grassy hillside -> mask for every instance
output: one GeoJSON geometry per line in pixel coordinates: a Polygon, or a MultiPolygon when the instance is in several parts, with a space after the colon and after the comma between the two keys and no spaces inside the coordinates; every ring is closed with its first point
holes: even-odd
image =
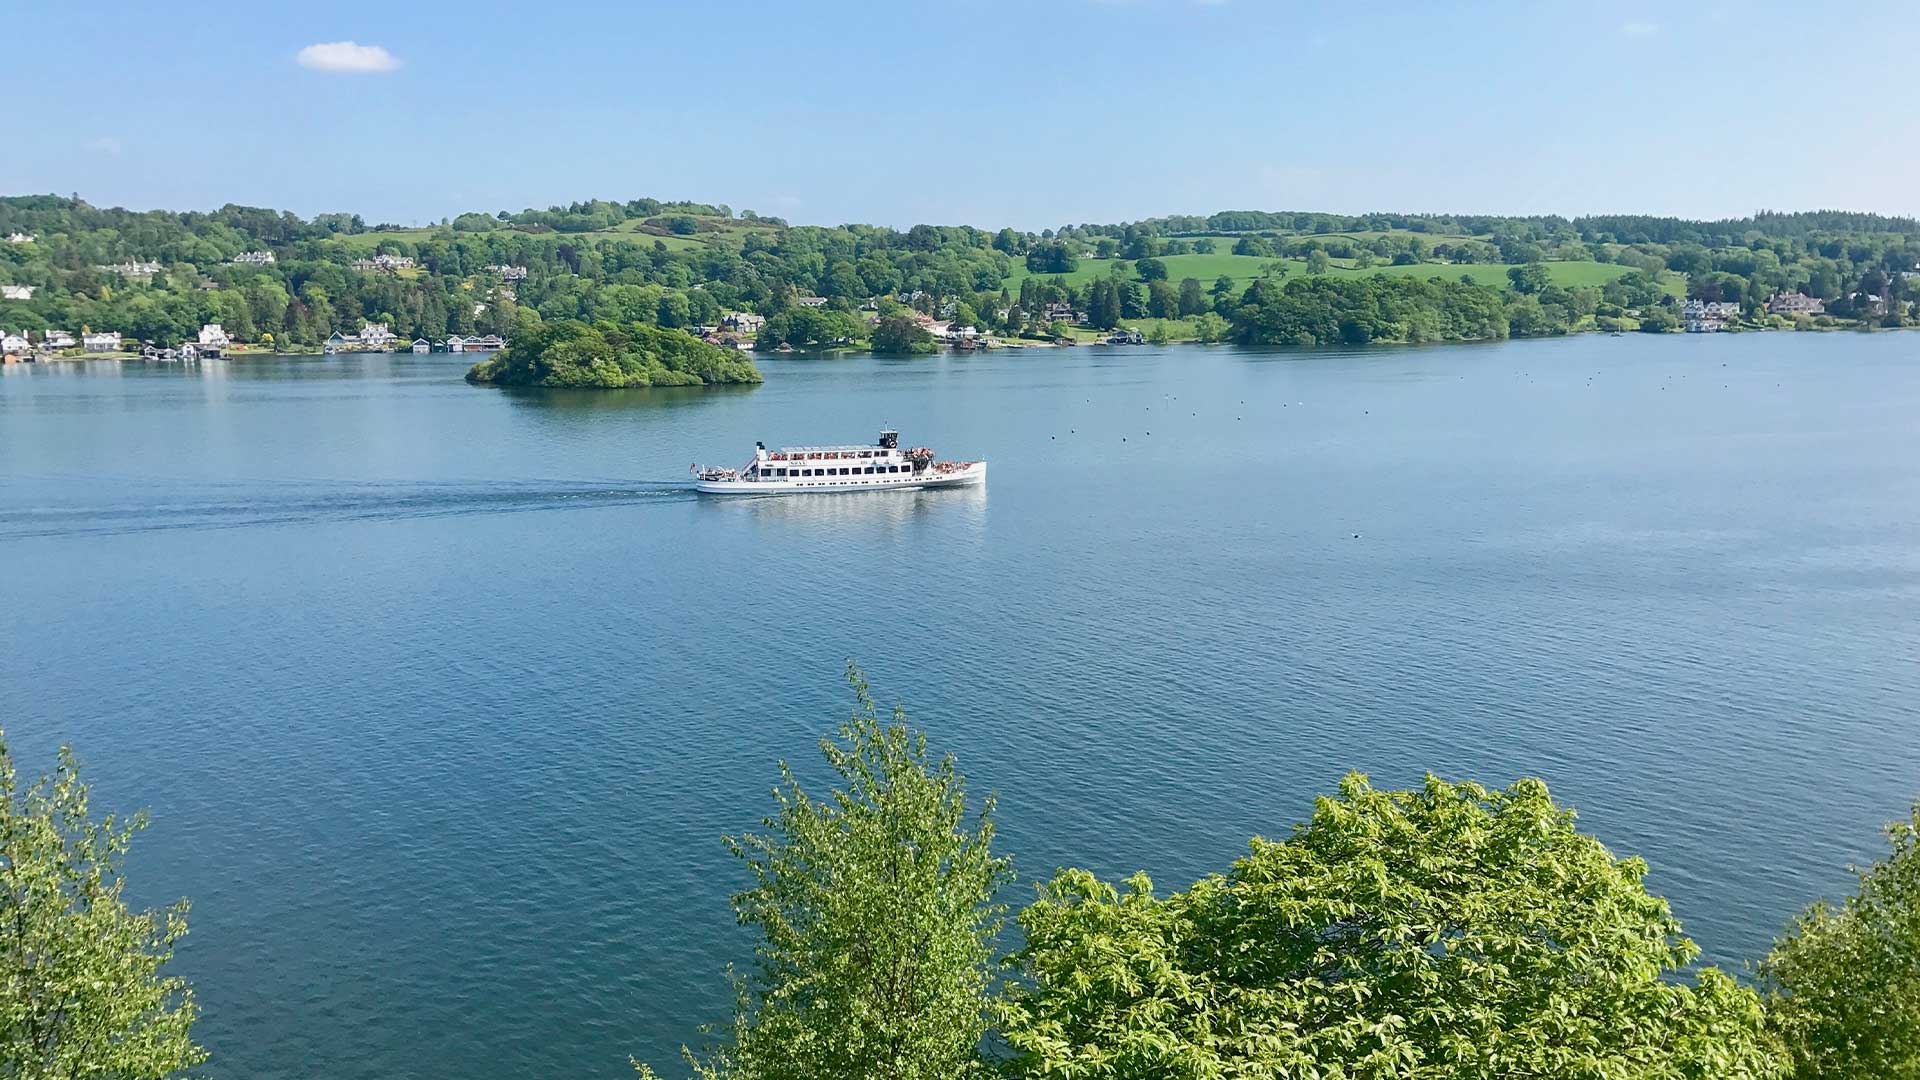
{"type": "MultiPolygon", "coordinates": [[[[1171,282],[1194,276],[1209,286],[1222,274],[1243,285],[1252,281],[1268,266],[1277,262],[1287,267],[1289,277],[1307,275],[1306,264],[1301,260],[1214,253],[1163,257],[1171,282]]],[[[1439,276],[1451,279],[1467,276],[1481,284],[1503,288],[1508,285],[1507,264],[1452,264],[1430,263],[1397,266],[1377,264],[1366,269],[1353,269],[1349,260],[1334,260],[1329,274],[1347,276],[1393,274],[1423,278],[1439,276]]],[[[1546,262],[1551,280],[1565,287],[1601,285],[1630,271],[1631,267],[1589,262],[1546,262]]],[[[1082,259],[1077,270],[1065,276],[1072,283],[1083,284],[1110,274],[1115,260],[1082,259]]],[[[1016,291],[1022,278],[1033,276],[1018,262],[1007,286],[1016,291]]]]}

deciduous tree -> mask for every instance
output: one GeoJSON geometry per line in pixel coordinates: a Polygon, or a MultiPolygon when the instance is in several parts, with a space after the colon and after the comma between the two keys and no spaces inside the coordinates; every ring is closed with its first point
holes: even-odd
{"type": "Polygon", "coordinates": [[[177,941],[186,934],[187,901],[159,911],[133,912],[124,902],[121,868],[133,836],[148,825],[146,814],[95,819],[73,754],[63,747],[54,774],[20,790],[12,758],[0,733],[0,1076],[22,1080],[157,1080],[201,1063],[207,1055],[190,1038],[197,1010],[190,988],[180,978],[163,973],[177,941]]]}
{"type": "Polygon", "coordinates": [[[1430,779],[1420,791],[1379,791],[1354,774],[1286,841],[1257,840],[1229,872],[1162,899],[1143,874],[1116,888],[1079,869],[1062,872],[1020,916],[1027,943],[1018,955],[1027,979],[1011,991],[1004,1027],[1014,1074],[1034,1080],[1143,1080],[1173,1077],[1615,1078],[1753,1080],[1778,1074],[1778,1057],[1764,1028],[1759,997],[1711,967],[1682,978],[1697,952],[1661,900],[1645,892],[1641,860],[1615,858],[1599,841],[1575,831],[1572,812],[1554,805],[1544,784],[1525,780],[1503,791],[1430,779]]]}
{"type": "Polygon", "coordinates": [[[965,781],[950,757],[934,759],[899,707],[883,721],[858,670],[848,667],[856,702],[852,717],[821,748],[840,785],[822,800],[810,796],[783,763],[777,813],[763,822],[765,832],[727,841],[730,849],[750,870],[755,884],[733,898],[737,919],[761,935],[754,972],[737,985],[736,1009],[726,1045],[695,1067],[708,1080],[958,1080],[988,1075],[978,1053],[989,1019],[989,970],[1001,914],[994,895],[1010,874],[1008,861],[993,855],[992,798],[970,809],[965,781]]]}
{"type": "Polygon", "coordinates": [[[1816,903],[1798,918],[1791,932],[1778,943],[1762,967],[1771,1021],[1790,1049],[1795,1075],[1803,1080],[1839,1080],[1920,1077],[1920,804],[1908,819],[1889,826],[1892,855],[1858,875],[1859,890],[1838,906],[1816,903]]]}

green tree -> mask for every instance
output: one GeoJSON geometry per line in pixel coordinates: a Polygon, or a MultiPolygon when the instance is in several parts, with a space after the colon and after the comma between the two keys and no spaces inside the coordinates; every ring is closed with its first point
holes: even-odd
{"type": "Polygon", "coordinates": [[[1575,831],[1573,813],[1555,805],[1543,783],[1523,780],[1503,792],[1431,779],[1417,791],[1379,791],[1352,774],[1287,841],[1256,840],[1230,871],[1161,900],[1143,874],[1118,889],[1076,869],[1059,873],[1019,918],[1027,943],[1018,955],[1027,979],[1010,990],[1003,1029],[1016,1075],[1033,1080],[1205,1077],[1633,1078],[1747,1080],[1778,1075],[1778,1057],[1766,1032],[1759,997],[1714,968],[1680,977],[1697,953],[1661,900],[1646,893],[1640,859],[1617,859],[1596,840],[1575,831]]]}
{"type": "Polygon", "coordinates": [[[1307,272],[1311,274],[1322,274],[1328,271],[1330,264],[1330,259],[1325,250],[1316,247],[1308,252],[1305,259],[1307,272]]]}
{"type": "Polygon", "coordinates": [[[937,352],[937,345],[931,333],[912,318],[904,315],[890,315],[880,319],[872,334],[871,348],[877,353],[903,355],[919,355],[937,352]]]}
{"type": "Polygon", "coordinates": [[[1165,281],[1168,276],[1166,264],[1158,258],[1152,257],[1138,259],[1134,268],[1137,275],[1141,280],[1149,282],[1156,281],[1165,281]]]}
{"type": "Polygon", "coordinates": [[[1180,281],[1177,305],[1179,315],[1184,318],[1200,314],[1210,309],[1202,284],[1197,278],[1189,277],[1180,281]]]}
{"type": "Polygon", "coordinates": [[[1533,262],[1522,265],[1509,267],[1507,273],[1512,289],[1520,294],[1535,294],[1541,292],[1552,281],[1545,264],[1533,262]]]}
{"type": "Polygon", "coordinates": [[[1892,855],[1858,875],[1859,890],[1838,907],[1817,902],[1799,917],[1790,933],[1778,942],[1761,969],[1771,1021],[1791,1052],[1795,1076],[1804,1080],[1920,1077],[1920,805],[1915,806],[1909,819],[1889,826],[1892,855]]]}
{"type": "Polygon", "coordinates": [[[970,813],[964,780],[950,756],[930,759],[924,736],[910,729],[900,707],[884,722],[858,669],[848,666],[856,703],[852,716],[821,748],[840,785],[824,800],[810,797],[783,762],[776,814],[763,822],[766,833],[728,840],[728,848],[751,871],[754,886],[732,898],[738,921],[761,933],[754,975],[739,980],[730,1043],[696,1066],[701,1077],[746,1080],[963,1080],[988,1073],[978,1053],[989,1019],[989,970],[1002,910],[993,898],[1010,876],[1009,861],[991,854],[993,799],[970,813]]]}
{"type": "Polygon", "coordinates": [[[1032,247],[1025,257],[1025,264],[1031,273],[1060,274],[1070,273],[1077,269],[1079,261],[1073,249],[1064,242],[1053,240],[1040,243],[1032,247]]]}
{"type": "Polygon", "coordinates": [[[147,815],[94,820],[73,753],[62,747],[56,772],[21,791],[10,753],[0,732],[0,1076],[29,1080],[103,1079],[156,1080],[205,1061],[206,1054],[190,1040],[197,1007],[185,981],[162,973],[177,941],[186,934],[186,900],[162,911],[133,912],[124,904],[121,868],[134,834],[147,826],[147,815]]]}

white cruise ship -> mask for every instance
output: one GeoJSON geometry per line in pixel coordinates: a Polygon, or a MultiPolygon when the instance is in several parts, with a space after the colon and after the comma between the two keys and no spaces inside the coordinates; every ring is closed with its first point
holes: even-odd
{"type": "Polygon", "coordinates": [[[931,448],[900,449],[897,430],[883,430],[875,445],[805,446],[771,450],[757,442],[753,459],[738,468],[693,466],[695,490],[705,494],[745,495],[964,487],[984,484],[987,470],[985,461],[936,461],[931,448]]]}

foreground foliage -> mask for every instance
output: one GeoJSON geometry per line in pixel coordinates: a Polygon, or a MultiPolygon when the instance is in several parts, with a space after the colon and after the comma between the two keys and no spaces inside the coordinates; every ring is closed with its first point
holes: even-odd
{"type": "Polygon", "coordinates": [[[736,1011],[724,1045],[696,1068],[700,1077],[763,1080],[957,1080],[983,1072],[976,1052],[986,1029],[992,946],[1002,911],[993,898],[1010,873],[1008,861],[991,854],[993,799],[969,813],[964,780],[950,757],[930,761],[923,736],[907,728],[901,709],[882,722],[859,671],[849,668],[857,708],[833,739],[820,746],[840,785],[825,799],[811,798],[783,763],[776,815],[765,820],[766,833],[728,840],[729,849],[750,869],[756,884],[733,898],[737,919],[760,932],[755,971],[737,983],[736,1011]]]}
{"type": "Polygon", "coordinates": [[[1418,792],[1380,792],[1351,775],[1286,842],[1256,840],[1231,871],[1160,900],[1141,874],[1120,890],[1075,869],[1057,875],[1019,918],[1028,942],[1019,955],[1027,979],[1009,993],[1004,1031],[1017,1076],[1063,1080],[1181,1077],[1431,1077],[1758,1078],[1777,1073],[1757,996],[1711,968],[1684,982],[1674,975],[1697,954],[1661,900],[1646,893],[1639,859],[1615,859],[1599,842],[1575,831],[1571,812],[1556,807],[1539,781],[1522,781],[1504,792],[1431,780],[1418,792]]]}
{"type": "Polygon", "coordinates": [[[1889,826],[1893,854],[1860,875],[1858,892],[1838,907],[1817,902],[1798,919],[1791,933],[1777,944],[1762,970],[1769,989],[1769,1013],[1791,1052],[1796,1076],[1810,1080],[1879,1077],[1907,1080],[1920,1076],[1920,805],[1909,819],[1889,826]]]}
{"type": "Polygon", "coordinates": [[[521,386],[614,388],[760,382],[758,369],[737,350],[711,344],[683,332],[636,323],[623,326],[602,323],[595,326],[572,320],[550,323],[526,319],[510,346],[494,358],[475,364],[466,377],[469,382],[521,386]]]}
{"type": "Polygon", "coordinates": [[[0,1076],[22,1080],[67,1080],[81,1078],[156,1079],[200,1063],[207,1055],[191,1042],[190,1030],[198,1011],[184,981],[161,974],[175,944],[186,932],[186,901],[164,911],[132,912],[123,901],[120,869],[134,833],[146,826],[146,817],[93,819],[74,756],[63,748],[56,772],[21,791],[4,737],[0,735],[0,1076]]]}

